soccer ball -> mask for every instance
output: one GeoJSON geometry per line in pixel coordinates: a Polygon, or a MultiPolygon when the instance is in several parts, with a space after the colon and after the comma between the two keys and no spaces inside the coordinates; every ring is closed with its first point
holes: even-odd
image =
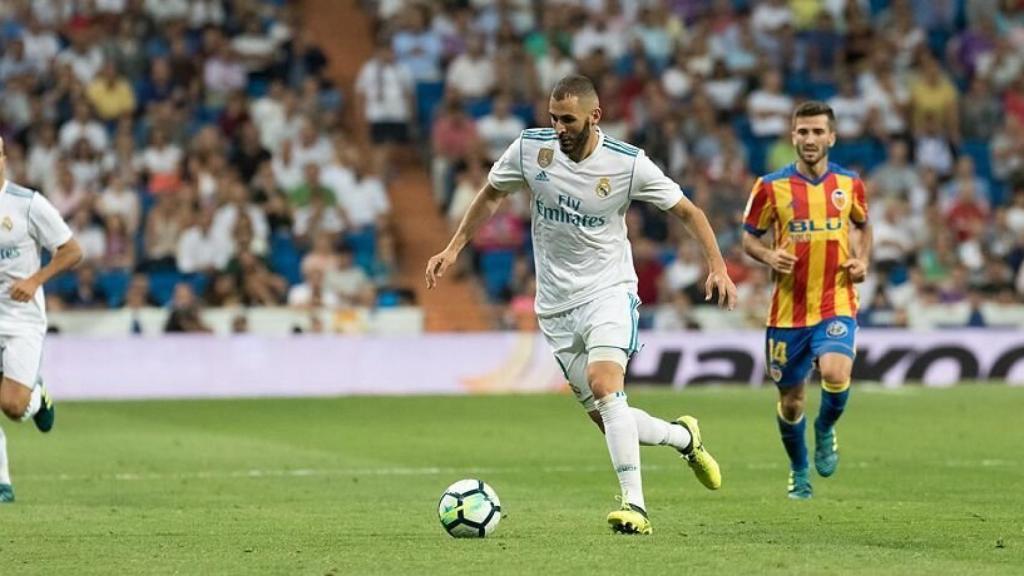
{"type": "Polygon", "coordinates": [[[501,518],[501,506],[497,495],[493,489],[481,480],[475,479],[464,479],[454,483],[443,492],[438,505],[438,512],[440,523],[451,536],[458,538],[482,538],[494,532],[501,518]]]}

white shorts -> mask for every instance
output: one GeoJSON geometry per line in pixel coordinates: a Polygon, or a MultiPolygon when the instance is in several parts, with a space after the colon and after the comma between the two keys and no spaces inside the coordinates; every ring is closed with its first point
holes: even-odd
{"type": "Polygon", "coordinates": [[[629,358],[638,350],[638,324],[640,300],[636,295],[625,289],[615,289],[603,293],[593,300],[561,313],[538,317],[539,325],[576,397],[587,411],[595,410],[594,398],[587,379],[588,351],[599,347],[621,348],[629,358]]]}
{"type": "Polygon", "coordinates": [[[9,378],[30,388],[34,387],[36,381],[39,374],[42,356],[44,334],[0,335],[0,369],[3,373],[4,378],[9,378]]]}

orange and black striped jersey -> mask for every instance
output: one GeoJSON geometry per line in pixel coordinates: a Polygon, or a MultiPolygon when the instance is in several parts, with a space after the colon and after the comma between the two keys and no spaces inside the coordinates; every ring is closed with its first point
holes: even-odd
{"type": "Polygon", "coordinates": [[[850,224],[861,226],[867,222],[867,207],[864,184],[856,174],[830,162],[827,171],[818,179],[813,180],[798,172],[794,164],[758,179],[755,183],[744,215],[744,229],[759,237],[772,228],[774,247],[787,244],[798,259],[791,274],[775,276],[775,286],[767,326],[783,328],[808,327],[835,316],[856,317],[858,305],[857,291],[841,266],[850,256],[850,224]]]}

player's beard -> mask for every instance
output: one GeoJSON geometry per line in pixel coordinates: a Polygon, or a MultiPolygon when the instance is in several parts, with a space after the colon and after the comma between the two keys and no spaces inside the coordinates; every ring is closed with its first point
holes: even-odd
{"type": "Polygon", "coordinates": [[[798,150],[798,156],[803,163],[808,166],[813,166],[822,161],[825,157],[825,150],[819,147],[819,148],[813,151],[808,151],[802,149],[798,150]]]}
{"type": "Polygon", "coordinates": [[[567,133],[563,136],[559,137],[559,145],[562,152],[572,158],[577,158],[582,152],[586,145],[591,132],[591,121],[587,118],[580,132],[574,136],[567,133]]]}

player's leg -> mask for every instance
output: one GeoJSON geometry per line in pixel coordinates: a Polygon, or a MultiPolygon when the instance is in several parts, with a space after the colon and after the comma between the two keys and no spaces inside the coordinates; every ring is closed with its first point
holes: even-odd
{"type": "Polygon", "coordinates": [[[787,492],[791,499],[806,499],[812,497],[812,488],[809,480],[806,438],[806,418],[804,412],[805,395],[804,382],[811,370],[810,335],[807,329],[791,329],[769,328],[767,336],[767,354],[769,365],[769,374],[779,390],[779,401],[777,405],[777,423],[783,445],[790,461],[790,471],[787,492]]]}
{"type": "Polygon", "coordinates": [[[824,477],[831,476],[836,470],[839,460],[838,443],[835,431],[835,425],[844,411],[849,397],[851,377],[855,353],[855,339],[856,325],[852,318],[840,317],[820,324],[814,336],[813,352],[818,359],[818,365],[821,376],[821,402],[818,416],[814,421],[815,441],[815,466],[819,474],[824,477]]]}
{"type": "Polygon", "coordinates": [[[39,368],[41,362],[43,335],[12,335],[5,338],[3,358],[3,377],[0,381],[0,409],[10,420],[23,421],[33,418],[38,429],[46,433],[53,427],[55,412],[53,404],[39,376],[39,368]]]}
{"type": "Polygon", "coordinates": [[[595,405],[601,417],[607,446],[612,463],[619,480],[622,498],[622,509],[609,513],[608,520],[614,531],[631,534],[650,534],[651,526],[647,516],[642,484],[638,430],[624,391],[624,380],[626,353],[620,348],[600,347],[589,350],[588,357],[587,374],[588,384],[595,398],[595,405]]]}
{"type": "Polygon", "coordinates": [[[7,448],[6,437],[3,428],[0,426],[0,503],[14,502],[14,494],[10,475],[7,448]]]}

